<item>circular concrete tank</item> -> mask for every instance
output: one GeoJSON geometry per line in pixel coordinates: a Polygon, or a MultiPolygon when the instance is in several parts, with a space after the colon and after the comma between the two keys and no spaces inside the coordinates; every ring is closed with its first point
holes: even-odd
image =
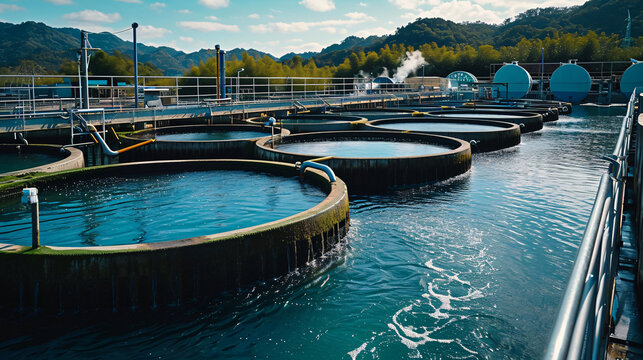
{"type": "Polygon", "coordinates": [[[525,96],[531,88],[532,84],[532,79],[530,74],[523,68],[516,63],[509,63],[511,64],[506,64],[499,69],[494,76],[493,82],[499,84],[506,84],[504,85],[498,85],[498,92],[500,97],[506,99],[519,99],[525,96]]]}
{"type": "Polygon", "coordinates": [[[434,111],[428,112],[429,116],[441,118],[457,118],[468,119],[489,120],[507,122],[519,125],[522,133],[526,133],[536,131],[542,129],[543,125],[542,115],[535,113],[519,111],[506,111],[484,110],[470,110],[452,109],[454,110],[434,111]]]}
{"type": "Polygon", "coordinates": [[[431,106],[419,105],[408,107],[403,107],[406,109],[412,109],[421,112],[427,112],[425,113],[444,110],[475,110],[511,113],[523,113],[527,112],[540,114],[543,118],[543,122],[555,121],[558,120],[559,112],[557,108],[553,107],[545,107],[537,106],[535,107],[524,105],[483,104],[478,102],[469,102],[461,104],[456,107],[451,107],[443,109],[437,108],[431,106]]]}
{"type": "Polygon", "coordinates": [[[346,116],[354,116],[364,118],[368,120],[373,120],[389,118],[397,117],[420,116],[424,116],[425,114],[410,109],[390,108],[383,108],[381,109],[359,110],[344,111],[336,112],[337,115],[346,116]]]}
{"type": "MultiPolygon", "coordinates": [[[[278,125],[294,133],[320,132],[327,131],[336,131],[357,130],[368,120],[364,118],[352,116],[345,116],[322,114],[324,115],[301,115],[285,117],[276,119],[278,125]]],[[[254,124],[262,124],[266,122],[267,118],[263,117],[259,118],[248,119],[247,122],[254,124]]]]}
{"type": "Polygon", "coordinates": [[[571,102],[572,103],[578,103],[585,99],[591,88],[591,78],[588,72],[582,67],[576,64],[569,63],[562,65],[554,71],[550,79],[550,89],[554,95],[558,100],[571,102]]]}
{"type": "Polygon", "coordinates": [[[636,87],[643,87],[643,62],[639,62],[632,65],[626,69],[621,78],[620,87],[622,94],[626,96],[628,100],[632,93],[636,87]]]}
{"type": "Polygon", "coordinates": [[[393,119],[385,119],[370,121],[366,124],[368,130],[380,130],[389,131],[393,130],[409,132],[417,132],[452,137],[461,139],[470,142],[472,151],[477,152],[493,151],[517,145],[520,143],[520,128],[518,125],[504,122],[472,119],[443,119],[421,118],[397,118],[393,119]]]}
{"type": "MultiPolygon", "coordinates": [[[[121,137],[121,147],[127,147],[155,137],[155,142],[128,151],[120,155],[120,159],[125,162],[134,161],[159,160],[213,158],[252,158],[254,154],[254,143],[259,137],[271,136],[272,132],[271,127],[259,125],[241,124],[243,125],[194,125],[165,127],[154,129],[148,129],[137,131],[129,135],[121,137]]],[[[290,135],[288,130],[275,127],[274,132],[276,137],[290,135]]]]}
{"type": "MultiPolygon", "coordinates": [[[[241,228],[183,238],[163,232],[176,226],[189,230],[189,224],[212,223],[203,225],[218,228],[216,212],[199,212],[204,204],[196,201],[190,214],[200,213],[191,223],[188,209],[173,212],[159,230],[152,226],[147,229],[166,237],[168,241],[97,246],[47,246],[47,236],[40,237],[42,246],[32,250],[30,246],[0,243],[0,277],[4,288],[0,295],[0,308],[29,309],[53,311],[106,309],[110,311],[154,308],[165,305],[177,305],[218,294],[221,290],[234,290],[253,282],[274,278],[302,266],[332,248],[347,231],[349,224],[348,194],[345,184],[339,179],[332,183],[322,171],[308,169],[301,177],[294,165],[262,161],[238,160],[182,160],[120,164],[56,173],[0,186],[0,195],[5,210],[11,206],[11,201],[18,201],[23,187],[38,187],[42,211],[48,196],[60,196],[60,192],[73,191],[75,182],[100,191],[100,187],[92,187],[105,179],[134,188],[139,179],[153,175],[174,176],[180,186],[187,176],[216,175],[241,172],[263,177],[283,194],[298,192],[310,197],[310,191],[321,194],[301,210],[283,218],[273,217],[268,222],[250,222],[241,228]]],[[[127,201],[139,195],[128,193],[105,194],[113,199],[94,208],[88,207],[84,212],[55,217],[51,223],[42,223],[44,227],[57,226],[56,233],[63,231],[66,222],[75,216],[81,221],[92,221],[102,217],[108,226],[118,212],[147,211],[151,216],[142,217],[121,215],[124,220],[142,225],[164,215],[157,206],[174,203],[165,198],[181,196],[197,199],[209,190],[200,182],[185,181],[184,185],[169,192],[156,190],[167,185],[163,180],[155,185],[142,187],[137,191],[143,195],[155,196],[147,200],[127,201]],[[111,218],[106,216],[106,206],[114,208],[111,218]]],[[[128,231],[115,223],[111,232],[104,232],[105,237],[128,231]]],[[[268,205],[269,201],[250,206],[250,210],[259,211],[268,205]]],[[[88,223],[80,234],[86,238],[93,227],[88,223]]],[[[70,193],[60,206],[73,201],[75,194],[70,193]]],[[[274,199],[277,193],[270,191],[264,195],[274,199]]],[[[242,178],[229,186],[242,184],[242,178]]],[[[249,211],[241,208],[234,215],[249,211]]],[[[21,234],[25,230],[18,227],[17,232],[21,234]]],[[[222,184],[210,183],[209,188],[222,184]]]]}
{"type": "Polygon", "coordinates": [[[63,148],[58,145],[29,145],[7,144],[0,144],[0,177],[9,176],[19,176],[31,173],[52,172],[80,168],[84,167],[85,162],[82,151],[71,147],[63,148]]]}
{"type": "Polygon", "coordinates": [[[347,131],[343,132],[325,132],[293,135],[282,139],[281,143],[273,146],[267,138],[260,139],[257,143],[259,158],[293,163],[314,159],[325,158],[318,161],[331,167],[347,184],[352,193],[371,193],[389,189],[420,185],[442,180],[461,174],[469,170],[471,163],[471,147],[468,143],[458,139],[425,134],[376,131],[347,131]]]}

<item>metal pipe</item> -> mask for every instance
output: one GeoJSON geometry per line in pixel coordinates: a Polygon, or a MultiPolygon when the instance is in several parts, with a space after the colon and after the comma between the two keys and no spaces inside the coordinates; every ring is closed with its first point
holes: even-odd
{"type": "Polygon", "coordinates": [[[557,359],[561,360],[566,358],[574,325],[583,292],[584,283],[590,263],[595,241],[599,227],[600,220],[607,195],[610,179],[607,174],[603,174],[592,211],[575,262],[558,314],[545,354],[544,358],[549,359],[557,359]]]}
{"type": "Polygon", "coordinates": [[[220,69],[219,67],[220,83],[221,88],[220,92],[221,98],[224,99],[226,98],[226,94],[225,73],[225,51],[220,49],[219,54],[219,63],[220,69]]]}
{"type": "Polygon", "coordinates": [[[39,235],[40,231],[39,226],[39,209],[38,192],[37,188],[24,188],[22,194],[21,201],[23,204],[27,204],[31,205],[32,221],[32,249],[35,249],[39,247],[39,235]]]}
{"type": "Polygon", "coordinates": [[[221,98],[220,91],[221,86],[220,82],[220,78],[219,71],[220,67],[219,63],[220,57],[219,59],[220,46],[218,43],[216,46],[215,44],[216,58],[216,98],[219,99],[221,98]]]}
{"type": "Polygon", "coordinates": [[[336,178],[334,173],[333,171],[329,166],[321,164],[311,161],[304,161],[300,166],[300,176],[303,176],[305,169],[309,167],[324,171],[327,175],[329,178],[330,182],[336,182],[336,178]]]}
{"type": "Polygon", "coordinates": [[[125,148],[121,149],[118,150],[117,153],[120,154],[133,149],[143,146],[156,141],[156,139],[148,139],[148,140],[135,144],[125,148]]]}
{"type": "Polygon", "coordinates": [[[138,108],[139,104],[138,81],[138,63],[137,40],[137,30],[138,24],[135,22],[131,24],[133,31],[133,51],[134,73],[134,79],[135,101],[135,108],[138,108]]]}
{"type": "Polygon", "coordinates": [[[81,67],[80,67],[82,75],[81,80],[81,97],[82,101],[81,106],[82,109],[89,109],[89,104],[88,81],[88,72],[87,49],[87,42],[88,33],[81,29],[81,67]]]}
{"type": "MultiPolygon", "coordinates": [[[[603,238],[605,234],[599,230],[596,236],[592,253],[588,276],[584,285],[584,291],[579,312],[574,325],[574,330],[570,342],[567,358],[572,359],[580,359],[583,352],[583,346],[585,343],[585,337],[587,333],[593,333],[595,328],[595,312],[596,304],[600,294],[597,284],[601,278],[600,271],[602,265],[601,254],[603,249],[600,245],[604,243],[603,238]],[[587,327],[591,325],[589,332],[587,327]]],[[[597,229],[603,229],[607,220],[610,202],[606,200],[605,205],[602,210],[600,223],[597,229]]]]}

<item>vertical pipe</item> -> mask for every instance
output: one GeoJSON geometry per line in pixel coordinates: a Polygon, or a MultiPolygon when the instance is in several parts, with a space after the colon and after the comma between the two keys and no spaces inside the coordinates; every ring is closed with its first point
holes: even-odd
{"type": "Polygon", "coordinates": [[[131,24],[133,31],[133,51],[134,73],[134,79],[135,101],[135,108],[138,108],[139,103],[138,82],[138,64],[137,41],[137,30],[138,24],[135,22],[131,24]]]}
{"type": "Polygon", "coordinates": [[[31,76],[31,89],[32,107],[32,113],[35,113],[36,111],[35,89],[35,74],[31,76]]]}
{"type": "Polygon", "coordinates": [[[216,76],[217,80],[216,93],[216,98],[219,99],[221,98],[220,91],[221,86],[220,81],[220,73],[219,75],[220,63],[219,65],[220,57],[219,53],[220,51],[220,45],[216,44],[218,45],[215,45],[216,55],[216,76]]]}
{"type": "Polygon", "coordinates": [[[543,99],[544,83],[544,47],[541,47],[541,63],[540,82],[540,97],[541,101],[543,99]]]}
{"type": "Polygon", "coordinates": [[[39,237],[40,233],[39,224],[39,206],[38,202],[36,202],[31,204],[32,216],[32,248],[35,249],[39,247],[39,237]]]}
{"type": "Polygon", "coordinates": [[[86,31],[81,31],[81,86],[81,94],[82,100],[81,109],[89,109],[88,80],[88,75],[87,52],[87,39],[88,35],[86,31]]]}
{"type": "Polygon", "coordinates": [[[219,67],[220,79],[220,94],[222,99],[226,98],[225,76],[225,51],[220,49],[219,54],[219,61],[220,69],[219,67]]]}
{"type": "Polygon", "coordinates": [[[78,104],[79,108],[83,108],[83,104],[81,90],[82,85],[81,66],[81,56],[82,52],[80,49],[78,52],[78,60],[77,64],[78,70],[78,87],[75,92],[75,96],[79,98],[78,99],[79,103],[78,104]]]}

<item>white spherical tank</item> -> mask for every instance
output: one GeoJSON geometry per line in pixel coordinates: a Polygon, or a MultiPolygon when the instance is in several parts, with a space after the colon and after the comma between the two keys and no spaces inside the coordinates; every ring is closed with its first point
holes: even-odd
{"type": "Polygon", "coordinates": [[[492,82],[500,84],[498,86],[497,84],[499,96],[503,98],[514,99],[519,99],[526,95],[531,88],[532,84],[532,79],[529,73],[523,68],[516,63],[509,64],[506,64],[497,71],[492,82]]]}
{"type": "Polygon", "coordinates": [[[643,62],[639,62],[632,65],[626,69],[622,76],[620,84],[621,93],[625,95],[629,99],[633,91],[637,87],[643,87],[643,62]]]}
{"type": "Polygon", "coordinates": [[[576,64],[568,63],[561,66],[554,71],[550,79],[550,89],[557,100],[566,101],[574,103],[579,103],[586,97],[590,90],[591,86],[591,76],[584,68],[576,64]]]}

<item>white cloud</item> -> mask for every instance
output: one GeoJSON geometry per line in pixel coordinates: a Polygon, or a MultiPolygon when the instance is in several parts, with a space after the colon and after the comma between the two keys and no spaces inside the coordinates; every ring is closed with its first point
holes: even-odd
{"type": "Polygon", "coordinates": [[[440,4],[440,0],[389,0],[389,2],[402,9],[407,10],[413,10],[418,9],[422,5],[428,5],[435,6],[440,4]]]}
{"type": "Polygon", "coordinates": [[[335,27],[323,27],[319,29],[330,34],[334,34],[337,33],[337,28],[335,27]]]}
{"type": "Polygon", "coordinates": [[[272,41],[266,41],[268,42],[260,41],[254,41],[253,43],[254,45],[258,45],[265,46],[265,45],[270,46],[275,46],[280,44],[280,41],[278,40],[274,40],[272,41]]]}
{"type": "Polygon", "coordinates": [[[365,4],[367,3],[361,2],[358,4],[362,7],[366,7],[369,5],[365,4]]]}
{"type": "Polygon", "coordinates": [[[331,10],[335,9],[335,5],[333,1],[331,0],[303,0],[298,3],[313,11],[322,12],[330,11],[331,10]]]}
{"type": "Polygon", "coordinates": [[[583,4],[586,0],[524,0],[520,1],[506,0],[446,0],[444,3],[439,0],[387,0],[402,10],[414,10],[403,15],[402,18],[412,20],[421,17],[439,17],[458,22],[469,21],[482,21],[488,23],[500,23],[503,19],[514,16],[529,9],[535,8],[575,6],[583,4]],[[427,10],[422,9],[426,7],[431,7],[427,10]]]}
{"type": "Polygon", "coordinates": [[[116,12],[111,14],[105,13],[95,10],[86,9],[81,11],[67,14],[63,15],[63,18],[72,22],[89,23],[89,24],[98,22],[99,23],[113,23],[121,20],[120,14],[116,12]]]}
{"type": "Polygon", "coordinates": [[[227,25],[219,23],[213,22],[209,22],[203,21],[205,22],[193,21],[184,21],[177,23],[181,26],[188,29],[207,32],[214,31],[240,32],[238,25],[227,25]]]}
{"type": "Polygon", "coordinates": [[[206,16],[205,18],[209,20],[216,21],[219,19],[215,16],[206,16]]]}
{"type": "Polygon", "coordinates": [[[73,4],[73,1],[71,0],[46,0],[46,1],[56,5],[69,5],[73,4]]]}
{"type": "Polygon", "coordinates": [[[117,1],[127,3],[134,3],[138,4],[142,3],[142,0],[115,0],[117,1]]]}
{"type": "Polygon", "coordinates": [[[179,40],[183,42],[192,43],[194,42],[194,38],[190,37],[187,37],[181,36],[180,35],[179,40]]]}
{"type": "Polygon", "coordinates": [[[349,12],[351,13],[347,13],[344,15],[350,19],[357,20],[369,21],[373,21],[376,19],[375,18],[366,14],[362,12],[349,12]]]}
{"type": "Polygon", "coordinates": [[[149,25],[142,25],[138,27],[137,32],[141,39],[150,39],[163,38],[172,33],[172,31],[168,29],[153,26],[149,25]]]}
{"type": "Polygon", "coordinates": [[[260,15],[255,13],[248,15],[248,18],[255,19],[259,19],[260,17],[260,15]]]}
{"type": "MultiPolygon", "coordinates": [[[[325,20],[313,22],[294,22],[290,23],[280,22],[275,22],[266,24],[250,25],[251,31],[259,33],[270,32],[293,33],[309,31],[313,28],[320,28],[327,32],[331,32],[327,28],[349,26],[375,20],[375,18],[362,13],[349,13],[344,15],[349,19],[343,19],[325,20]]],[[[338,30],[334,32],[345,33],[343,31],[338,30]]]]}
{"type": "Polygon", "coordinates": [[[500,12],[486,9],[479,5],[466,0],[452,0],[454,1],[445,2],[426,11],[420,10],[404,14],[402,18],[411,20],[420,17],[426,17],[428,18],[439,17],[456,22],[467,22],[482,21],[488,23],[499,23],[503,21],[504,17],[500,16],[500,12]]]}
{"type": "Polygon", "coordinates": [[[373,35],[381,36],[386,34],[390,34],[394,31],[387,29],[383,27],[374,27],[376,28],[372,28],[361,30],[355,33],[356,36],[361,37],[367,37],[373,35]]]}
{"type": "Polygon", "coordinates": [[[190,12],[190,10],[186,9],[180,9],[182,10],[178,10],[177,12],[183,14],[189,14],[190,12]]]}
{"type": "Polygon", "coordinates": [[[163,8],[165,8],[167,4],[159,2],[156,2],[149,5],[152,9],[159,11],[163,8]]]}
{"type": "Polygon", "coordinates": [[[251,25],[249,26],[252,32],[261,33],[268,32],[272,31],[270,27],[268,25],[264,24],[260,24],[256,25],[251,25]]]}
{"type": "Polygon", "coordinates": [[[267,17],[272,19],[273,17],[274,19],[274,15],[270,14],[266,15],[267,17]]]}
{"type": "Polygon", "coordinates": [[[289,39],[288,42],[294,43],[303,42],[303,39],[299,38],[291,38],[293,39],[289,39]]]}
{"type": "Polygon", "coordinates": [[[23,8],[14,4],[0,4],[0,13],[1,13],[8,10],[9,11],[14,11],[23,10],[23,8]]]}
{"type": "Polygon", "coordinates": [[[227,7],[229,4],[229,0],[199,0],[199,3],[209,8],[213,9],[217,9],[223,7],[227,7]]]}

